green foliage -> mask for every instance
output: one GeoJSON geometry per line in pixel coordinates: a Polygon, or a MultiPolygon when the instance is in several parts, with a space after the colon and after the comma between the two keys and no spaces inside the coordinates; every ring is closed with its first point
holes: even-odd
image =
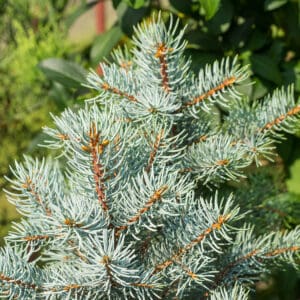
{"type": "Polygon", "coordinates": [[[218,10],[220,5],[220,0],[199,0],[199,2],[205,13],[206,20],[210,20],[213,16],[214,17],[218,10]]]}
{"type": "Polygon", "coordinates": [[[104,33],[98,35],[93,43],[91,47],[90,54],[91,64],[96,65],[105,58],[108,57],[113,48],[117,45],[122,36],[122,32],[120,27],[118,26],[114,26],[108,30],[104,33]]]}
{"type": "Polygon", "coordinates": [[[79,88],[85,81],[86,75],[86,71],[79,65],[69,61],[63,59],[53,58],[49,58],[42,60],[39,64],[39,68],[44,72],[48,79],[50,79],[54,81],[59,82],[65,86],[70,88],[75,87],[79,88]]]}

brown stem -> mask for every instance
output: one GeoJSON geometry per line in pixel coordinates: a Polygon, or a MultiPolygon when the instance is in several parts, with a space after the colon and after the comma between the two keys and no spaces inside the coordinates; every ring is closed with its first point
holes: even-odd
{"type": "Polygon", "coordinates": [[[37,285],[24,282],[18,279],[18,280],[12,278],[8,276],[6,276],[2,273],[0,273],[0,280],[5,281],[10,284],[12,283],[22,287],[24,288],[33,289],[35,289],[33,290],[37,289],[37,285]]]}
{"type": "Polygon", "coordinates": [[[289,110],[286,114],[282,114],[282,115],[278,117],[274,120],[266,124],[261,130],[262,131],[268,130],[272,128],[275,125],[277,125],[284,121],[287,117],[292,116],[299,113],[300,111],[300,105],[299,105],[289,110]]]}
{"type": "Polygon", "coordinates": [[[109,85],[109,84],[105,82],[105,83],[102,84],[102,88],[107,91],[111,92],[111,93],[119,95],[119,96],[127,98],[128,100],[134,102],[138,102],[138,101],[133,95],[129,95],[129,94],[118,89],[109,85]]]}
{"type": "Polygon", "coordinates": [[[98,197],[98,200],[102,207],[104,211],[108,211],[108,207],[106,202],[105,187],[103,180],[104,175],[103,166],[99,163],[98,159],[98,155],[101,155],[103,152],[105,147],[109,144],[109,140],[104,140],[100,143],[99,141],[100,137],[100,133],[98,132],[97,131],[95,123],[92,123],[92,124],[90,128],[89,135],[90,141],[88,146],[84,145],[82,146],[82,150],[86,151],[91,153],[92,159],[92,164],[93,176],[95,185],[96,193],[98,197]]]}
{"type": "Polygon", "coordinates": [[[162,86],[165,91],[168,92],[170,91],[169,81],[168,74],[168,67],[166,58],[166,54],[170,51],[172,51],[172,49],[168,49],[165,44],[162,43],[157,46],[157,50],[155,56],[155,57],[159,59],[160,63],[160,71],[162,79],[162,86]]]}
{"type": "Polygon", "coordinates": [[[215,87],[211,89],[205,93],[196,97],[192,100],[184,104],[183,107],[186,107],[196,105],[196,104],[201,102],[211,96],[215,94],[219,91],[224,89],[229,86],[233,85],[236,81],[237,80],[236,77],[232,76],[224,80],[222,83],[215,87]]]}

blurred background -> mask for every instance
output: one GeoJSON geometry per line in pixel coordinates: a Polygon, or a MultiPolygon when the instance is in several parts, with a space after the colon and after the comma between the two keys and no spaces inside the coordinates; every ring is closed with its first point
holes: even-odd
{"type": "MultiPolygon", "coordinates": [[[[130,49],[133,27],[159,9],[166,20],[171,12],[179,18],[181,27],[187,25],[185,38],[189,43],[185,54],[193,59],[192,69],[196,72],[206,64],[223,57],[239,55],[241,65],[250,65],[254,84],[246,87],[243,91],[250,99],[261,98],[279,86],[295,85],[295,97],[300,101],[300,0],[105,0],[99,1],[77,0],[0,0],[0,190],[0,245],[13,221],[18,221],[19,215],[5,199],[3,189],[8,188],[5,176],[12,176],[8,165],[13,165],[14,160],[22,160],[22,155],[47,156],[46,150],[37,146],[45,139],[40,127],[51,124],[50,112],[58,115],[67,105],[75,108],[82,106],[85,99],[93,96],[93,92],[82,86],[88,69],[93,68],[100,74],[99,62],[111,59],[110,53],[113,48],[126,44],[130,49]]],[[[265,167],[271,169],[272,177],[262,187],[263,192],[275,184],[277,189],[262,193],[261,197],[268,198],[272,214],[277,213],[281,229],[292,228],[300,223],[300,131],[295,135],[288,135],[279,147],[278,157],[274,163],[265,167]]],[[[290,266],[284,270],[274,270],[273,274],[257,284],[257,295],[254,299],[300,299],[299,274],[290,266]]]]}

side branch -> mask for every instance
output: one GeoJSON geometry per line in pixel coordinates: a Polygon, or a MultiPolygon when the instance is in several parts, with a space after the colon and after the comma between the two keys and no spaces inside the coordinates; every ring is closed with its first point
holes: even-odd
{"type": "Polygon", "coordinates": [[[13,284],[20,286],[24,288],[28,288],[36,290],[38,288],[37,285],[24,282],[18,279],[14,279],[10,277],[6,276],[2,273],[0,273],[0,280],[9,283],[10,285],[13,284]]]}
{"type": "Polygon", "coordinates": [[[32,194],[36,200],[37,203],[43,207],[47,215],[50,216],[52,214],[50,209],[46,206],[45,206],[41,197],[36,190],[35,185],[36,184],[33,184],[31,179],[28,177],[26,181],[22,186],[24,188],[32,194]]]}
{"type": "Polygon", "coordinates": [[[155,57],[159,59],[160,63],[160,71],[162,79],[162,86],[165,91],[168,92],[170,91],[169,81],[168,74],[168,69],[166,57],[167,52],[172,51],[172,49],[169,49],[162,43],[157,46],[157,50],[155,56],[155,57]]]}
{"type": "Polygon", "coordinates": [[[298,114],[300,111],[300,105],[299,105],[289,110],[286,114],[282,114],[282,115],[278,117],[274,120],[266,124],[261,130],[262,131],[268,130],[272,128],[274,125],[278,125],[282,122],[287,118],[294,115],[298,114]]]}
{"type": "Polygon", "coordinates": [[[148,174],[150,172],[151,166],[152,166],[157,153],[159,147],[164,134],[164,130],[160,130],[162,131],[157,135],[153,146],[153,150],[151,151],[148,163],[146,167],[145,166],[145,170],[148,174]]]}
{"type": "Polygon", "coordinates": [[[92,159],[92,168],[94,176],[93,175],[96,188],[96,192],[98,197],[98,200],[102,207],[104,211],[108,211],[108,207],[106,202],[105,187],[103,180],[104,175],[103,166],[99,163],[98,159],[98,155],[101,155],[103,152],[105,147],[109,144],[109,140],[103,140],[100,144],[100,134],[101,133],[97,132],[96,126],[93,122],[92,124],[89,133],[90,142],[88,146],[82,146],[83,150],[91,153],[92,159]]]}
{"type": "Polygon", "coordinates": [[[154,270],[154,274],[163,270],[175,262],[179,260],[181,256],[187,252],[196,245],[200,243],[207,236],[212,232],[215,230],[219,230],[224,223],[230,218],[230,215],[228,215],[222,216],[222,215],[218,217],[218,221],[217,222],[212,224],[211,227],[208,228],[204,231],[188,244],[184,247],[180,249],[169,259],[162,263],[157,265],[154,270]]]}
{"type": "Polygon", "coordinates": [[[227,87],[231,86],[236,82],[237,78],[233,76],[234,77],[230,77],[225,80],[220,84],[214,88],[211,89],[205,93],[196,97],[192,100],[184,104],[183,107],[186,107],[195,105],[203,101],[209,97],[215,94],[219,91],[224,89],[227,87]]]}
{"type": "Polygon", "coordinates": [[[132,217],[127,221],[127,225],[120,226],[116,228],[116,236],[119,236],[122,230],[125,230],[130,225],[138,221],[141,217],[144,214],[150,209],[153,204],[160,200],[162,196],[166,191],[168,189],[168,185],[164,185],[153,193],[153,194],[142,209],[139,210],[136,215],[132,217]]]}
{"type": "MultiPolygon", "coordinates": [[[[286,252],[295,252],[300,250],[300,246],[290,246],[292,247],[280,248],[276,249],[272,251],[266,253],[262,253],[260,249],[255,249],[250,252],[247,254],[228,264],[228,265],[223,268],[215,278],[214,283],[211,290],[212,290],[218,287],[226,276],[230,271],[233,268],[237,265],[255,256],[260,253],[263,256],[257,258],[258,261],[262,261],[262,257],[268,257],[272,257],[277,256],[286,252]]],[[[210,294],[208,293],[205,295],[207,296],[210,294]]]]}
{"type": "Polygon", "coordinates": [[[129,94],[118,89],[109,85],[108,83],[103,83],[101,87],[105,90],[110,92],[114,94],[116,94],[122,97],[126,98],[130,101],[134,102],[138,102],[138,101],[133,95],[129,95],[129,94]]]}

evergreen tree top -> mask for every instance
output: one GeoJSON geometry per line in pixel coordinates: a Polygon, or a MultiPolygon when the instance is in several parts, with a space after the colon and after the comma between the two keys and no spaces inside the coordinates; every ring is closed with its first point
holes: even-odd
{"type": "Polygon", "coordinates": [[[284,131],[293,132],[300,108],[294,101],[292,87],[279,89],[261,101],[251,101],[242,95],[239,88],[248,82],[249,70],[239,65],[236,58],[227,58],[206,67],[196,75],[190,71],[191,61],[183,55],[186,44],[182,39],[183,31],[178,32],[178,23],[171,18],[167,27],[159,15],[137,27],[133,40],[134,48],[114,51],[115,63],[102,63],[103,77],[91,72],[88,77],[89,86],[100,92],[96,98],[88,100],[84,108],[77,111],[67,109],[59,117],[53,116],[55,128],[44,128],[50,139],[44,143],[48,148],[61,149],[67,163],[63,170],[54,160],[37,160],[27,157],[13,168],[14,179],[9,179],[13,188],[7,192],[8,198],[26,218],[16,224],[8,236],[0,258],[0,295],[9,299],[179,299],[247,299],[248,291],[261,274],[269,271],[272,264],[287,261],[295,265],[300,246],[300,227],[287,232],[268,232],[257,237],[254,227],[247,222],[247,213],[240,208],[236,199],[226,188],[227,182],[240,181],[246,176],[245,168],[254,165],[261,166],[263,159],[273,159],[274,144],[284,131]]]}

